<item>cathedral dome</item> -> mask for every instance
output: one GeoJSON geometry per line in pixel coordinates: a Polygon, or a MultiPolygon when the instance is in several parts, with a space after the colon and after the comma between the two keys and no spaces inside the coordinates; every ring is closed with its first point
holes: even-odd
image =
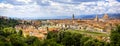
{"type": "Polygon", "coordinates": [[[109,18],[108,14],[104,14],[103,19],[109,19],[109,18]]]}

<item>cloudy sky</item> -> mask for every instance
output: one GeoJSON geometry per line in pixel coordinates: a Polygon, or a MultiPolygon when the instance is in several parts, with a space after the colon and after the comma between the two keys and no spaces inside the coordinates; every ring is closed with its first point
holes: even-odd
{"type": "Polygon", "coordinates": [[[72,14],[79,15],[87,15],[96,14],[100,14],[109,13],[107,14],[111,13],[115,14],[118,13],[116,14],[120,13],[120,0],[0,0],[0,16],[16,17],[19,18],[44,18],[58,16],[71,16],[72,14]]]}

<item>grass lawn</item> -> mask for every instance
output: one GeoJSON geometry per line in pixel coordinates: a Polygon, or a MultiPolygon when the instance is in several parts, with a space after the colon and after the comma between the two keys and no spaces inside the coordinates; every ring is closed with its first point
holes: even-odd
{"type": "Polygon", "coordinates": [[[108,37],[109,35],[105,33],[95,32],[86,31],[74,30],[65,30],[67,31],[75,33],[86,34],[84,35],[88,34],[87,35],[95,36],[99,36],[108,37]]]}

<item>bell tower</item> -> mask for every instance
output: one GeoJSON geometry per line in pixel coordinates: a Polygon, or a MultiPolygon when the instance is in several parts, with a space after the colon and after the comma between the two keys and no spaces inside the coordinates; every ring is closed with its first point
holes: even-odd
{"type": "Polygon", "coordinates": [[[97,14],[94,20],[95,21],[97,21],[98,23],[99,19],[97,14]]]}
{"type": "Polygon", "coordinates": [[[74,13],[72,16],[72,20],[74,20],[74,13]]]}
{"type": "Polygon", "coordinates": [[[75,21],[74,15],[73,13],[72,18],[72,23],[76,23],[75,22],[74,19],[75,21]]]}

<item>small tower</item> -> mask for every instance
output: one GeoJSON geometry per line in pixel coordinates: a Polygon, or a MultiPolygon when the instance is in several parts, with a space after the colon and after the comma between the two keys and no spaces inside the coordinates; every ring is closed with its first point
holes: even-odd
{"type": "Polygon", "coordinates": [[[72,16],[72,20],[74,20],[74,13],[72,16]]]}
{"type": "Polygon", "coordinates": [[[74,13],[72,16],[72,21],[73,25],[75,23],[74,19],[75,21],[74,17],[74,13]]]}
{"type": "Polygon", "coordinates": [[[95,21],[99,21],[98,15],[97,14],[94,20],[95,21]]]}

